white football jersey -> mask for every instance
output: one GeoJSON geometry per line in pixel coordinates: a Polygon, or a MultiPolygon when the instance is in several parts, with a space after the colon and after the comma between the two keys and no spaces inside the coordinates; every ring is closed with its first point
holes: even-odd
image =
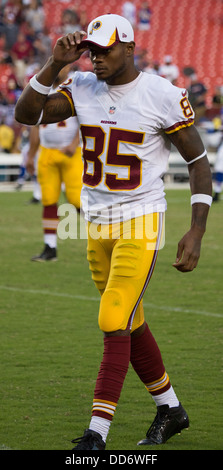
{"type": "Polygon", "coordinates": [[[141,72],[134,82],[116,87],[108,86],[106,82],[97,80],[96,75],[91,72],[77,72],[68,81],[60,86],[60,91],[66,95],[78,119],[83,141],[83,151],[84,167],[82,197],[83,208],[87,220],[103,223],[113,223],[154,212],[163,212],[166,208],[164,188],[162,177],[166,173],[171,144],[167,135],[194,123],[194,113],[187,98],[187,90],[173,86],[169,81],[158,76],[141,72]]]}

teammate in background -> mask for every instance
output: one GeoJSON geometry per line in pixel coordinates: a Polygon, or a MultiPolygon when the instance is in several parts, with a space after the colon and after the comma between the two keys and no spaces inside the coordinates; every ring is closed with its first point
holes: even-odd
{"type": "Polygon", "coordinates": [[[3,118],[1,118],[0,123],[0,152],[2,152],[7,153],[7,154],[12,152],[13,146],[15,142],[15,134],[13,130],[10,126],[5,123],[5,119],[3,118]]]}
{"type": "MultiPolygon", "coordinates": [[[[22,130],[21,137],[21,146],[22,162],[20,168],[20,172],[17,179],[16,183],[15,190],[20,191],[26,182],[30,180],[30,176],[26,170],[27,159],[30,147],[30,132],[32,132],[32,128],[27,128],[22,130]]],[[[39,184],[37,180],[36,174],[37,154],[33,157],[32,174],[31,178],[33,185],[33,191],[32,198],[28,202],[28,204],[39,204],[41,201],[41,190],[39,184]]]]}
{"type": "MultiPolygon", "coordinates": [[[[44,248],[41,254],[33,256],[30,260],[41,262],[57,260],[57,227],[59,222],[59,218],[57,214],[58,208],[58,202],[61,191],[61,185],[64,183],[66,197],[69,203],[74,205],[80,211],[80,196],[81,192],[83,167],[79,135],[79,125],[75,116],[57,123],[36,126],[31,128],[30,137],[30,146],[26,165],[27,171],[32,175],[34,171],[34,160],[40,144],[40,149],[38,157],[38,164],[37,176],[41,189],[43,209],[42,218],[42,222],[44,238],[44,248]]],[[[60,72],[52,87],[52,92],[57,89],[59,84],[63,82],[67,77],[69,66],[60,72]]]]}
{"type": "Polygon", "coordinates": [[[160,351],[144,317],[143,295],[152,275],[157,258],[163,227],[163,217],[166,207],[162,175],[165,174],[172,141],[188,164],[190,178],[192,213],[191,226],[179,243],[174,267],[181,272],[191,272],[197,265],[209,210],[212,200],[212,185],[210,168],[205,149],[194,125],[194,113],[187,98],[186,90],[178,88],[162,77],[138,71],[134,64],[134,33],[129,21],[120,16],[111,14],[98,17],[89,24],[87,38],[82,30],[59,39],[48,62],[26,88],[16,106],[16,120],[35,126],[39,118],[44,124],[77,115],[82,133],[84,166],[82,197],[83,208],[88,224],[88,258],[93,279],[101,295],[99,314],[99,327],[104,333],[104,352],[95,387],[91,420],[88,428],[82,437],[75,440],[77,450],[103,450],[130,362],[141,380],[153,398],[157,407],[157,414],[145,438],[137,444],[142,445],[161,444],[189,425],[189,418],[176,395],[164,366],[160,351]],[[58,73],[66,64],[76,61],[88,47],[94,72],[76,73],[70,83],[61,87],[61,92],[48,96],[48,92],[58,73]]]}
{"type": "Polygon", "coordinates": [[[159,70],[159,75],[163,77],[170,81],[173,85],[176,85],[177,84],[177,80],[179,76],[179,70],[177,65],[172,62],[172,56],[168,55],[167,54],[164,58],[164,60],[163,64],[160,65],[159,70]]]}

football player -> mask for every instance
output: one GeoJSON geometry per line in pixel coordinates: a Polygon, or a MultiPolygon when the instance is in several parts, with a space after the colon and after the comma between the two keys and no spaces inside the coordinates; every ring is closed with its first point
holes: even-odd
{"type": "MultiPolygon", "coordinates": [[[[30,143],[26,165],[27,170],[30,174],[34,174],[34,160],[39,148],[37,168],[37,175],[41,190],[43,208],[42,215],[42,221],[44,244],[43,251],[38,255],[33,256],[31,260],[36,262],[57,261],[57,227],[59,222],[58,211],[58,203],[62,187],[64,186],[66,197],[69,203],[73,205],[79,212],[81,203],[80,200],[82,181],[83,164],[81,154],[81,149],[79,135],[79,125],[76,116],[73,116],[68,119],[55,123],[45,125],[33,126],[30,132],[30,143]]],[[[55,92],[60,84],[67,79],[70,67],[66,66],[59,74],[52,86],[51,93],[55,92]]]]}
{"type": "Polygon", "coordinates": [[[16,120],[32,125],[38,122],[46,124],[77,115],[82,135],[84,164],[82,198],[83,207],[88,225],[88,259],[93,279],[101,295],[99,314],[99,325],[104,334],[104,352],[97,378],[89,427],[81,438],[74,440],[77,450],[103,450],[130,362],[157,405],[157,414],[145,438],[139,441],[139,445],[162,444],[176,433],[189,426],[189,419],[172,386],[164,366],[160,351],[144,317],[143,295],[152,275],[156,262],[158,251],[161,245],[166,204],[162,177],[166,170],[171,144],[175,144],[188,165],[190,175],[192,216],[190,228],[180,241],[174,266],[179,272],[190,272],[196,267],[200,254],[201,243],[212,198],[211,172],[205,149],[194,125],[194,113],[188,100],[186,90],[175,87],[169,81],[156,75],[139,72],[134,64],[134,33],[129,21],[118,15],[110,14],[97,17],[89,24],[87,34],[83,31],[70,34],[58,40],[52,55],[44,67],[28,84],[16,106],[16,120]],[[48,96],[50,88],[58,73],[66,64],[77,60],[88,48],[93,66],[93,72],[77,72],[69,84],[61,87],[60,92],[48,96]]]}

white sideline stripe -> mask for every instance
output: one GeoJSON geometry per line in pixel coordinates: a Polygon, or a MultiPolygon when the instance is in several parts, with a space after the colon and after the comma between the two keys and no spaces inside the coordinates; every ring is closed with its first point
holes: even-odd
{"type": "MultiPolygon", "coordinates": [[[[87,300],[98,302],[100,301],[100,297],[90,297],[83,295],[75,295],[66,293],[54,292],[47,291],[43,290],[25,289],[0,285],[0,290],[4,290],[16,292],[22,292],[36,295],[36,294],[52,296],[56,297],[73,298],[73,299],[86,301],[87,300]]],[[[220,314],[211,312],[203,311],[192,309],[186,309],[179,307],[172,307],[156,305],[152,303],[144,302],[143,305],[147,307],[153,308],[159,310],[171,312],[175,312],[193,314],[219,318],[223,318],[223,314],[220,314]]]]}

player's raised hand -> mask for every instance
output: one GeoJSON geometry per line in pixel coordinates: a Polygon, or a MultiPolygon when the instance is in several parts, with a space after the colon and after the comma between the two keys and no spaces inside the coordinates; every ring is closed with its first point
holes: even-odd
{"type": "Polygon", "coordinates": [[[60,63],[65,65],[73,62],[79,59],[82,53],[88,49],[84,43],[82,47],[81,42],[85,35],[86,37],[86,31],[78,31],[74,33],[70,33],[65,36],[58,39],[54,47],[53,56],[54,62],[60,64],[60,63]]]}

